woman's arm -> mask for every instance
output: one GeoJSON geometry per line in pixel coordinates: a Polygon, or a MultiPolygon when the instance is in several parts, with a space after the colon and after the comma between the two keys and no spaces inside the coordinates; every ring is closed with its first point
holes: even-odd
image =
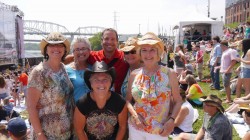
{"type": "Polygon", "coordinates": [[[78,140],[88,140],[88,138],[84,130],[84,128],[86,124],[86,117],[79,111],[77,107],[75,107],[75,109],[73,121],[75,131],[78,138],[78,140]]]}
{"type": "Polygon", "coordinates": [[[118,120],[119,126],[118,132],[116,138],[116,140],[123,140],[124,136],[126,132],[127,124],[127,115],[128,113],[127,106],[126,103],[122,111],[118,116],[118,120]]]}
{"type": "Polygon", "coordinates": [[[31,88],[28,88],[27,93],[27,108],[29,116],[29,120],[30,120],[32,126],[33,126],[35,134],[36,134],[38,140],[39,139],[46,140],[46,136],[44,134],[42,129],[41,124],[38,113],[38,109],[36,107],[40,98],[40,97],[42,93],[37,89],[33,87],[29,87],[31,88]]]}
{"type": "Polygon", "coordinates": [[[183,121],[189,113],[189,111],[187,107],[181,107],[180,111],[177,116],[174,122],[176,128],[177,127],[183,122],[183,121]]]}

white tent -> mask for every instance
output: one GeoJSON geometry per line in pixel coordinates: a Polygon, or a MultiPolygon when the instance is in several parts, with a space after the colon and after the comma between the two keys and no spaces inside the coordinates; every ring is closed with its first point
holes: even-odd
{"type": "Polygon", "coordinates": [[[175,25],[174,29],[178,29],[175,39],[175,44],[183,43],[184,35],[184,30],[188,28],[190,29],[194,29],[197,26],[203,26],[207,28],[211,34],[212,38],[214,36],[219,36],[219,37],[223,35],[223,23],[224,22],[220,21],[213,20],[195,11],[194,12],[190,12],[182,18],[181,19],[177,25],[175,25]]]}

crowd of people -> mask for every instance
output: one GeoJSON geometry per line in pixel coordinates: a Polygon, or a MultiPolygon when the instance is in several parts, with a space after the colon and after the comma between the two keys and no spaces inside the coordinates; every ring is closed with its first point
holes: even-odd
{"type": "MultiPolygon", "coordinates": [[[[173,44],[165,42],[152,32],[148,32],[141,37],[131,37],[118,48],[118,35],[115,29],[107,28],[101,33],[101,41],[102,49],[98,51],[93,51],[87,38],[78,38],[72,43],[60,33],[55,32],[51,33],[41,41],[40,46],[41,53],[44,57],[44,61],[34,67],[28,72],[15,72],[11,75],[6,74],[0,75],[0,98],[5,105],[0,106],[1,120],[8,120],[7,130],[13,134],[18,131],[18,127],[13,128],[12,124],[13,107],[19,105],[21,101],[20,96],[22,92],[26,104],[31,126],[29,131],[23,125],[22,120],[15,118],[24,133],[17,136],[24,138],[29,134],[29,138],[41,140],[68,139],[85,140],[89,139],[112,140],[122,140],[127,138],[131,140],[149,140],[153,139],[166,140],[171,135],[175,139],[232,139],[232,125],[224,112],[239,112],[241,102],[249,106],[250,100],[249,92],[250,66],[250,39],[234,39],[242,48],[235,46],[232,40],[214,36],[211,41],[192,42],[192,51],[188,51],[184,44],[173,44]],[[199,83],[204,80],[203,68],[208,66],[210,70],[211,90],[221,90],[220,81],[221,74],[226,100],[220,99],[217,95],[205,93],[199,83]],[[193,134],[194,108],[203,108],[204,112],[203,124],[197,134],[193,134]],[[234,67],[238,63],[242,63],[238,69],[237,86],[235,87],[237,98],[232,101],[231,94],[233,90],[230,86],[234,67]],[[222,104],[233,104],[230,108],[224,109],[222,104]],[[210,55],[208,62],[204,62],[205,53],[210,55]],[[244,89],[245,96],[240,98],[242,89],[244,89]],[[13,106],[10,102],[9,96],[13,96],[13,106]]],[[[250,116],[247,109],[242,114],[246,117],[250,116]]]]}

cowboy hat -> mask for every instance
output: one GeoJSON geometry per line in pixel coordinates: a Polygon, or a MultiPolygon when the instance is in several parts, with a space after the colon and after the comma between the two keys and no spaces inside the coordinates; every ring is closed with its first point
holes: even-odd
{"type": "Polygon", "coordinates": [[[239,104],[239,109],[248,110],[250,111],[250,107],[249,104],[244,104],[246,103],[243,104],[239,104]]]}
{"type": "Polygon", "coordinates": [[[211,95],[201,97],[199,100],[202,102],[209,103],[213,105],[219,109],[221,113],[222,112],[223,114],[224,110],[224,109],[222,105],[222,100],[215,95],[211,94],[211,95]]]}
{"type": "Polygon", "coordinates": [[[108,66],[105,62],[101,61],[102,62],[96,61],[92,67],[92,70],[88,69],[86,70],[84,74],[84,78],[85,82],[89,89],[91,89],[91,85],[89,80],[92,74],[97,73],[105,73],[109,74],[112,78],[111,87],[109,88],[111,88],[114,82],[116,75],[116,73],[114,67],[108,68],[108,66]]]}
{"type": "Polygon", "coordinates": [[[128,52],[138,47],[137,41],[139,40],[135,37],[129,37],[127,41],[125,42],[124,46],[121,46],[120,50],[124,52],[128,52]]]}
{"type": "Polygon", "coordinates": [[[64,37],[61,33],[57,32],[51,32],[44,40],[43,38],[40,44],[40,49],[43,56],[44,54],[44,50],[45,46],[47,46],[49,44],[61,44],[61,43],[65,45],[66,49],[66,54],[69,54],[70,50],[70,43],[68,39],[64,37]]]}
{"type": "Polygon", "coordinates": [[[158,48],[159,46],[160,51],[160,55],[163,53],[164,49],[164,45],[161,39],[157,37],[154,33],[150,32],[147,33],[140,38],[139,39],[137,43],[139,44],[137,45],[157,45],[158,48]]]}

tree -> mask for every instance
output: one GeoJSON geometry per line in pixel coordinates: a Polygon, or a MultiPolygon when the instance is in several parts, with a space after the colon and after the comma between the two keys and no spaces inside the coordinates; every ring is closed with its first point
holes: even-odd
{"type": "Polygon", "coordinates": [[[92,50],[97,51],[102,49],[101,42],[101,32],[98,33],[93,36],[94,37],[89,38],[90,44],[91,42],[92,50]]]}

